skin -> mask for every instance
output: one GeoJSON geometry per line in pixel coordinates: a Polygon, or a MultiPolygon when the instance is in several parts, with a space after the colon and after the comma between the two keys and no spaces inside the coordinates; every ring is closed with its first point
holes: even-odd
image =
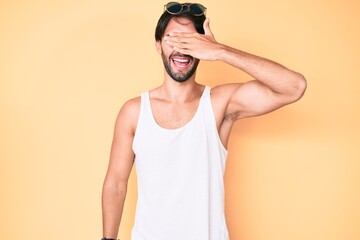
{"type": "MultiPolygon", "coordinates": [[[[270,60],[241,51],[217,42],[211,32],[208,18],[204,23],[205,34],[203,35],[197,33],[193,24],[188,19],[180,18],[173,18],[168,25],[161,41],[156,42],[156,48],[159,54],[168,59],[171,54],[189,55],[197,59],[208,61],[221,61],[231,65],[251,75],[255,79],[244,83],[236,83],[219,85],[211,89],[211,100],[218,130],[221,141],[226,147],[230,135],[231,129],[235,121],[244,118],[256,116],[268,113],[300,99],[306,88],[306,80],[302,75],[270,60]]],[[[103,235],[109,238],[116,238],[120,223],[127,190],[127,183],[134,161],[134,153],[132,149],[132,145],[140,110],[141,98],[137,97],[126,102],[120,110],[116,120],[108,170],[103,187],[102,203],[103,209],[103,235]]],[[[172,129],[185,125],[195,114],[204,86],[195,82],[196,73],[187,80],[183,82],[174,81],[164,69],[164,80],[162,85],[150,91],[151,105],[154,118],[161,127],[172,129]]],[[[170,61],[174,71],[186,72],[189,68],[179,69],[170,61]]]]}

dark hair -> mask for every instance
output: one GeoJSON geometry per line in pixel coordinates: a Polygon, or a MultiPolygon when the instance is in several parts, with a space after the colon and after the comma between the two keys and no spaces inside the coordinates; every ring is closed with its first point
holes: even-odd
{"type": "Polygon", "coordinates": [[[186,10],[185,10],[180,13],[175,15],[171,14],[170,14],[166,11],[162,14],[158,21],[155,31],[155,40],[159,42],[162,38],[165,30],[170,20],[174,17],[183,17],[188,19],[192,21],[193,22],[197,32],[201,34],[204,34],[203,24],[206,18],[205,15],[197,16],[193,15],[186,7],[186,10]]]}

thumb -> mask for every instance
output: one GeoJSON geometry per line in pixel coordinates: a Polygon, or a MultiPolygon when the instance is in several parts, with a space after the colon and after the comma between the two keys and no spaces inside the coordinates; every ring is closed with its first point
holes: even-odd
{"type": "Polygon", "coordinates": [[[207,17],[203,24],[203,26],[205,34],[206,35],[213,37],[214,37],[213,33],[211,31],[209,23],[210,25],[210,19],[208,18],[207,17]]]}

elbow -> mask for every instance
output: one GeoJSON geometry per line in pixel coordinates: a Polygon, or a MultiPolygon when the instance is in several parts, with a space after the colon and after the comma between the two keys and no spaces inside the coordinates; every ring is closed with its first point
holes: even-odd
{"type": "Polygon", "coordinates": [[[296,75],[293,80],[293,83],[291,93],[291,102],[295,102],[301,99],[303,96],[305,92],[307,87],[307,83],[306,79],[302,74],[298,73],[296,73],[296,75]]]}
{"type": "Polygon", "coordinates": [[[103,186],[103,195],[108,195],[125,197],[127,190],[127,181],[120,179],[114,179],[109,177],[105,179],[103,186]]]}

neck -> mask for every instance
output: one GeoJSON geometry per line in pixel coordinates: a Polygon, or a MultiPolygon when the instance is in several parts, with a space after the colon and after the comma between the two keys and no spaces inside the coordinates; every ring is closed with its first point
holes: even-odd
{"type": "Polygon", "coordinates": [[[165,77],[164,81],[159,90],[160,90],[163,95],[166,96],[167,99],[172,102],[185,102],[192,99],[198,95],[199,93],[199,84],[195,82],[195,74],[189,78],[189,79],[184,82],[178,82],[174,80],[166,73],[165,72],[165,77]]]}

